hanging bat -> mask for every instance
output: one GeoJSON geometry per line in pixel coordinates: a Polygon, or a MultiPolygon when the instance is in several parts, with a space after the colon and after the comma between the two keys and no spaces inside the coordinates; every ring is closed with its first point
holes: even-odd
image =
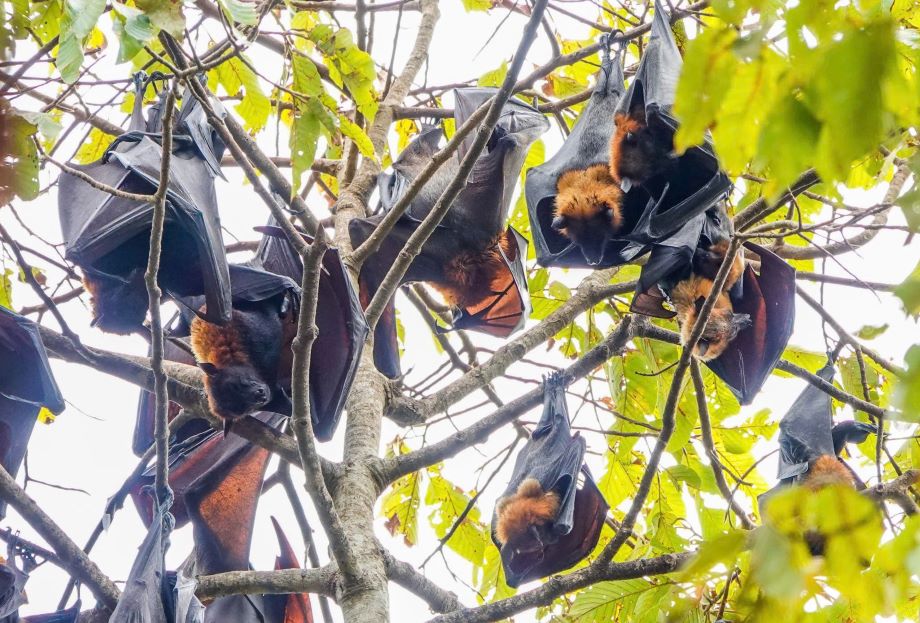
{"type": "MultiPolygon", "coordinates": [[[[196,98],[186,94],[175,125],[161,259],[158,280],[167,298],[176,298],[203,295],[207,301],[203,316],[211,322],[228,322],[231,308],[227,262],[223,245],[213,177],[220,175],[219,162],[224,146],[206,123],[196,98]]],[[[107,332],[128,334],[141,329],[149,305],[143,279],[147,264],[153,205],[113,196],[64,171],[60,176],[58,206],[67,258],[82,269],[85,287],[91,298],[94,325],[107,332]]],[[[88,165],[70,165],[103,184],[134,193],[153,194],[159,183],[162,150],[161,143],[163,98],[147,120],[143,119],[143,96],[149,81],[140,74],[136,76],[135,106],[127,132],[116,138],[101,159],[88,165]]]]}
{"type": "MultiPolygon", "coordinates": [[[[528,147],[549,127],[542,113],[514,98],[507,102],[483,153],[479,156],[463,188],[443,219],[406,272],[400,283],[424,282],[433,286],[454,309],[452,328],[463,328],[505,337],[522,326],[530,310],[523,261],[526,256],[526,240],[511,228],[502,229],[528,147]]],[[[362,303],[369,302],[408,239],[428,214],[457,171],[472,142],[470,136],[462,142],[454,156],[437,171],[411,202],[406,212],[373,255],[364,262],[360,277],[362,303]]],[[[385,211],[390,210],[437,151],[442,132],[439,128],[425,127],[393,163],[393,173],[382,174],[378,179],[381,205],[385,211]]],[[[375,360],[379,371],[396,378],[401,373],[396,345],[394,308],[389,304],[375,332],[375,360]]],[[[468,88],[455,90],[455,120],[459,126],[495,94],[496,89],[468,88]]],[[[364,219],[353,219],[348,226],[352,244],[357,247],[368,238],[384,217],[380,214],[364,219]]]]}
{"type": "Polygon", "coordinates": [[[682,61],[669,26],[667,14],[657,2],[650,36],[635,76],[625,93],[620,49],[613,58],[604,45],[594,93],[560,150],[550,160],[528,171],[525,192],[538,263],[545,266],[606,267],[629,263],[648,251],[651,245],[662,241],[724,197],[731,186],[708,142],[676,157],[673,148],[673,135],[679,123],[670,113],[682,61]]]}
{"type": "MultiPolygon", "coordinates": [[[[758,497],[761,514],[772,496],[785,487],[800,485],[815,490],[832,485],[842,485],[860,487],[851,469],[839,456],[847,443],[861,443],[876,430],[873,426],[861,422],[847,421],[833,424],[831,397],[820,389],[810,384],[801,393],[780,422],[779,446],[780,452],[778,472],[779,483],[771,490],[758,497]]],[[[807,534],[806,539],[813,554],[820,555],[823,551],[824,538],[817,534],[807,534]]],[[[829,383],[834,380],[834,364],[830,361],[815,374],[829,383]]]]}
{"type": "Polygon", "coordinates": [[[565,397],[565,380],[559,372],[544,379],[544,409],[540,421],[516,459],[511,479],[504,493],[498,501],[492,521],[492,540],[499,549],[508,586],[516,587],[525,582],[565,570],[589,555],[597,543],[608,507],[583,462],[586,444],[583,437],[571,434],[565,397]]]}
{"type": "MultiPolygon", "coordinates": [[[[292,411],[289,398],[293,355],[291,347],[297,328],[302,262],[278,227],[258,228],[265,234],[250,266],[232,265],[230,271],[234,305],[231,322],[222,326],[209,323],[200,318],[192,319],[190,330],[192,346],[199,364],[206,373],[205,385],[212,411],[229,422],[260,409],[289,415],[292,411]]],[[[328,248],[322,262],[315,322],[319,332],[314,344],[310,370],[311,413],[317,438],[322,441],[330,440],[335,431],[354,377],[368,330],[358,298],[336,250],[328,248]]]]}
{"type": "Polygon", "coordinates": [[[116,606],[109,619],[110,623],[168,623],[164,598],[164,557],[168,544],[168,534],[171,528],[171,521],[166,507],[160,507],[149,525],[148,532],[141,545],[116,606]]]}
{"type": "MultiPolygon", "coordinates": [[[[725,284],[694,353],[725,381],[742,404],[749,404],[760,389],[781,355],[791,334],[794,322],[795,270],[763,247],[747,243],[745,248],[761,257],[759,273],[744,263],[739,252],[734,261],[725,284]]],[[[712,289],[712,282],[723,260],[732,232],[731,222],[722,205],[718,204],[689,220],[673,234],[651,245],[649,259],[642,268],[630,311],[660,318],[678,317],[682,342],[686,342],[700,308],[712,289]],[[677,313],[663,307],[668,300],[673,304],[677,313]]]]}
{"type": "MultiPolygon", "coordinates": [[[[46,351],[40,337],[38,325],[28,319],[0,306],[0,465],[15,478],[22,463],[40,408],[45,407],[57,415],[65,409],[65,403],[51,371],[46,351]]],[[[6,503],[0,500],[0,518],[5,517],[6,503]]]]}

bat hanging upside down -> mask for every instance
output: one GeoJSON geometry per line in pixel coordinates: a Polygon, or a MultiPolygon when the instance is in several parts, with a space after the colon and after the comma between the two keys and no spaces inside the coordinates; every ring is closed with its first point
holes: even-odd
{"type": "Polygon", "coordinates": [[[522,481],[514,495],[500,499],[497,506],[497,514],[496,537],[501,545],[508,543],[516,545],[530,540],[538,550],[546,541],[544,534],[558,515],[560,502],[558,494],[554,491],[545,492],[538,481],[532,477],[522,481]]]}
{"type": "Polygon", "coordinates": [[[513,248],[514,241],[507,231],[503,231],[485,250],[469,250],[463,251],[449,261],[445,268],[443,280],[429,282],[442,296],[448,305],[463,308],[474,306],[495,293],[491,286],[500,272],[506,269],[502,253],[511,258],[515,252],[513,248]]]}
{"type": "Polygon", "coordinates": [[[633,185],[642,186],[655,176],[670,171],[673,166],[673,138],[670,131],[657,125],[649,126],[646,120],[644,103],[640,102],[627,114],[618,112],[614,118],[615,130],[610,143],[609,169],[611,178],[627,193],[633,185]]]}
{"type": "MultiPolygon", "coordinates": [[[[687,343],[700,310],[713,288],[713,281],[728,249],[729,244],[727,240],[720,240],[707,249],[698,249],[693,259],[693,265],[690,277],[677,283],[669,294],[676,311],[683,345],[687,343]]],[[[746,314],[735,314],[728,292],[741,277],[744,271],[744,262],[739,252],[735,257],[724,285],[718,296],[702,335],[696,344],[693,355],[702,361],[708,361],[718,358],[741,331],[750,325],[750,317],[746,314]]]]}
{"type": "Polygon", "coordinates": [[[235,305],[230,323],[223,326],[209,323],[196,316],[191,325],[191,344],[199,366],[206,374],[204,382],[211,412],[225,420],[225,431],[232,421],[261,410],[290,414],[290,402],[279,384],[280,379],[290,378],[292,353],[289,346],[296,334],[296,315],[286,298],[280,307],[264,301],[248,305],[235,305]]]}
{"type": "Polygon", "coordinates": [[[622,225],[623,217],[621,208],[623,193],[610,175],[606,165],[598,164],[587,168],[570,170],[561,175],[557,184],[556,207],[552,227],[580,246],[589,264],[598,264],[603,257],[608,240],[618,232],[622,225]]]}

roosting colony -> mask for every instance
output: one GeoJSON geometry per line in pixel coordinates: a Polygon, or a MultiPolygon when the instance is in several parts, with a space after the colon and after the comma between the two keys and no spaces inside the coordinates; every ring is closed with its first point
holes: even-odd
{"type": "MultiPolygon", "coordinates": [[[[302,300],[303,259],[275,220],[258,230],[263,236],[251,261],[228,265],[214,190],[224,146],[195,97],[187,93],[175,115],[159,286],[181,311],[167,326],[166,359],[201,367],[210,410],[225,423],[221,433],[199,419],[180,425],[171,437],[169,483],[174,499],[157,500],[150,494],[154,468],[135,475],[126,488],[150,528],[111,621],[313,621],[307,595],[220,596],[204,606],[194,597],[195,575],[247,569],[255,513],[270,452],[232,433],[233,422],[250,415],[279,436],[291,411],[292,351],[302,300]],[[167,572],[162,563],[170,529],[190,522],[194,526],[195,556],[191,571],[167,572]]],[[[736,244],[725,204],[731,185],[708,141],[677,156],[673,141],[678,122],[671,112],[682,62],[664,10],[658,6],[635,76],[626,88],[620,51],[604,50],[593,94],[558,153],[527,173],[525,192],[537,262],[546,267],[611,267],[644,259],[630,310],[647,316],[676,319],[681,340],[730,387],[743,405],[751,402],[777,362],[793,329],[794,270],[763,246],[736,244]],[[701,312],[709,318],[694,336],[701,312]]],[[[425,282],[439,292],[452,309],[452,326],[505,338],[522,327],[530,312],[526,274],[527,239],[505,222],[528,147],[550,127],[543,113],[519,99],[506,102],[484,149],[445,216],[399,282],[425,282]]],[[[159,77],[137,75],[135,108],[128,128],[96,162],[61,175],[59,209],[68,259],[79,267],[92,300],[93,324],[103,331],[124,334],[144,331],[149,299],[144,281],[153,211],[152,203],[113,195],[89,183],[91,179],[130,193],[154,193],[160,182],[166,91],[144,117],[144,93],[159,77]]],[[[586,439],[571,432],[565,397],[566,377],[555,372],[544,380],[543,416],[518,455],[512,477],[493,514],[492,535],[509,585],[514,586],[571,568],[594,550],[609,510],[585,463],[586,439]]],[[[310,412],[316,439],[329,441],[339,423],[368,332],[364,312],[399,255],[457,173],[474,138],[471,134],[425,184],[366,260],[355,285],[334,247],[322,257],[316,306],[317,337],[309,370],[310,412]]],[[[0,463],[14,476],[19,468],[39,408],[63,409],[36,325],[0,307],[0,463]]],[[[846,442],[862,442],[874,428],[851,422],[832,424],[829,396],[811,386],[804,391],[781,423],[779,488],[798,483],[817,488],[831,483],[861,484],[838,456],[846,442]]],[[[379,210],[372,216],[352,220],[348,232],[355,248],[367,241],[440,149],[444,131],[428,124],[378,178],[379,210]]],[[[393,302],[389,300],[374,333],[374,362],[391,379],[401,375],[393,302]]],[[[13,556],[0,570],[0,617],[17,611],[26,577],[13,556]]],[[[154,441],[154,399],[145,392],[138,409],[133,449],[146,457],[154,441]]],[[[464,88],[454,91],[456,127],[495,97],[496,88],[464,88]]],[[[300,566],[278,525],[279,569],[300,566]]],[[[76,607],[53,620],[76,621],[76,607]]],[[[821,534],[810,540],[813,553],[821,553],[821,534]]],[[[169,420],[179,416],[179,406],[170,404],[169,420]]],[[[830,381],[831,363],[817,374],[830,381]]]]}

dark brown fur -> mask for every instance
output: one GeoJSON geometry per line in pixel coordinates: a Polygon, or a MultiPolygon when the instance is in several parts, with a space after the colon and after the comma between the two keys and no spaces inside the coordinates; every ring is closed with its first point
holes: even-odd
{"type": "Polygon", "coordinates": [[[645,126],[644,120],[640,120],[629,116],[623,113],[617,113],[614,120],[615,124],[615,131],[611,139],[610,146],[610,154],[609,171],[612,178],[617,184],[621,183],[624,160],[624,151],[623,146],[627,133],[639,133],[645,126]]]}
{"type": "Polygon", "coordinates": [[[559,496],[555,491],[544,492],[537,480],[529,478],[522,482],[514,495],[499,500],[497,508],[498,518],[496,529],[496,536],[501,545],[516,540],[527,534],[530,526],[543,526],[553,521],[559,511],[559,496]]]}
{"type": "Polygon", "coordinates": [[[473,306],[492,294],[492,284],[496,276],[505,266],[501,252],[510,257],[512,255],[514,242],[507,232],[503,232],[482,252],[464,252],[452,260],[445,269],[445,281],[431,284],[444,298],[449,305],[465,308],[473,306]]]}

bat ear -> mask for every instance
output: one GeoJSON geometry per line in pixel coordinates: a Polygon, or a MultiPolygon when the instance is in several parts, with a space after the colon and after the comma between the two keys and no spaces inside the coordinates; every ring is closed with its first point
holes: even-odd
{"type": "Polygon", "coordinates": [[[214,364],[207,362],[199,362],[198,366],[207,376],[212,377],[216,375],[220,371],[214,364]]]}
{"type": "Polygon", "coordinates": [[[567,226],[567,222],[568,222],[566,217],[561,215],[555,217],[552,222],[552,227],[557,230],[563,229],[567,226]]]}
{"type": "Polygon", "coordinates": [[[742,331],[752,325],[751,317],[747,314],[733,314],[731,319],[732,339],[742,331]]]}
{"type": "Polygon", "coordinates": [[[646,124],[646,112],[644,98],[640,92],[634,96],[630,105],[629,116],[633,119],[643,124],[646,124]]]}

